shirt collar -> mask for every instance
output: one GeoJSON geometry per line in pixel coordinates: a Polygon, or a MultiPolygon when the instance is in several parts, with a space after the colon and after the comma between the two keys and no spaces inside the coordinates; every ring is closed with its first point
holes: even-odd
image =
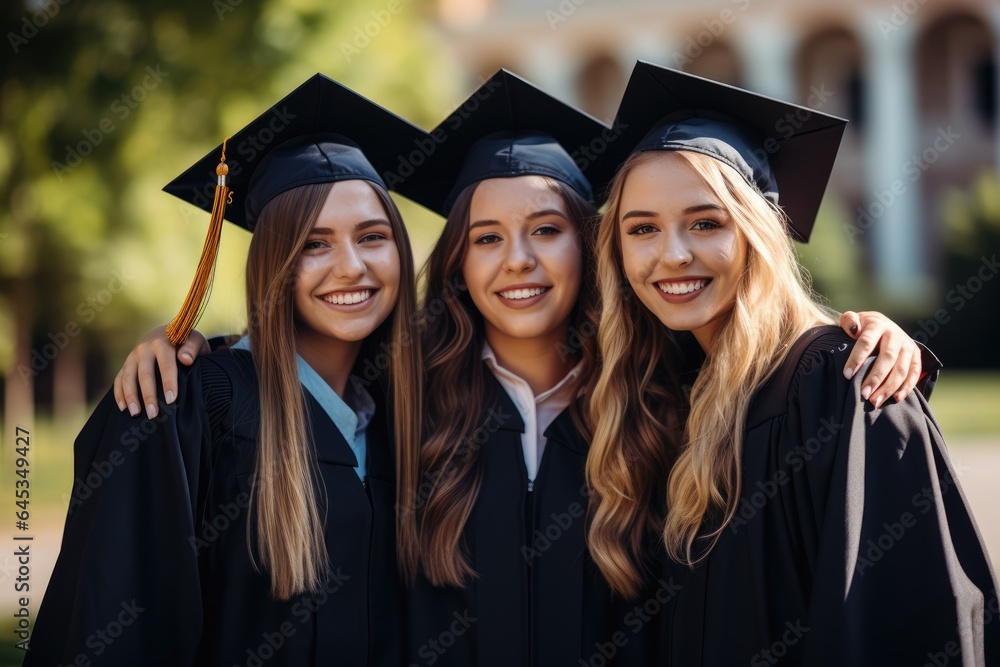
{"type": "MultiPolygon", "coordinates": [[[[296,355],[299,381],[308,392],[315,398],[337,427],[349,445],[353,446],[356,434],[364,432],[371,421],[376,409],[374,399],[360,382],[356,382],[353,375],[349,379],[342,399],[300,355],[296,355]]],[[[250,351],[249,336],[244,336],[230,348],[250,351]]]]}
{"type": "MultiPolygon", "coordinates": [[[[569,386],[577,381],[582,371],[583,361],[581,360],[553,387],[533,397],[537,404],[570,388],[569,386]]],[[[524,379],[500,365],[493,350],[488,343],[484,342],[481,358],[485,361],[493,373],[499,378],[503,378],[509,381],[527,384],[524,379]]],[[[572,387],[575,393],[576,387],[572,387]]]]}

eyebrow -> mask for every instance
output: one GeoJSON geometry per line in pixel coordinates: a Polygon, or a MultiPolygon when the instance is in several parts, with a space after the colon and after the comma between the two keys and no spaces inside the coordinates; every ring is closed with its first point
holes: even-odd
{"type": "MultiPolygon", "coordinates": [[[[352,231],[356,232],[380,225],[392,226],[387,219],[381,218],[376,218],[359,222],[354,227],[352,231]]],[[[327,227],[315,227],[309,232],[314,234],[329,235],[333,234],[333,230],[327,227]]]]}
{"type": "MultiPolygon", "coordinates": [[[[713,203],[707,203],[689,207],[683,210],[682,214],[687,215],[709,210],[718,211],[726,211],[723,207],[713,203]]],[[[659,214],[653,211],[637,210],[632,210],[623,215],[621,219],[623,221],[633,217],[650,218],[658,218],[659,214]]]]}
{"type": "MultiPolygon", "coordinates": [[[[528,221],[548,216],[556,216],[566,220],[568,219],[565,213],[555,209],[543,209],[531,213],[526,216],[528,221]]],[[[469,231],[482,227],[495,226],[502,224],[497,220],[493,219],[484,219],[473,222],[469,225],[469,231]]]]}

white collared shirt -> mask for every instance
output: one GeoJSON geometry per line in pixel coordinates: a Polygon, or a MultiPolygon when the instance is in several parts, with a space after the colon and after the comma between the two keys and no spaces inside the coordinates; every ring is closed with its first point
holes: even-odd
{"type": "Polygon", "coordinates": [[[494,352],[488,343],[484,343],[482,358],[513,402],[521,417],[525,427],[521,437],[523,454],[529,480],[533,483],[536,478],[546,443],[545,431],[558,415],[574,401],[577,395],[579,380],[583,362],[579,363],[553,387],[535,396],[525,380],[499,365],[494,352]]]}

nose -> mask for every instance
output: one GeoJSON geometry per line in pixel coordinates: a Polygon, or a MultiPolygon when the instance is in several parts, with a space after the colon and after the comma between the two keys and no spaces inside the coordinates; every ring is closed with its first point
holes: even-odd
{"type": "Polygon", "coordinates": [[[670,228],[662,237],[662,243],[660,255],[661,261],[671,268],[679,268],[689,265],[693,260],[693,256],[692,249],[687,236],[684,231],[674,228],[670,228]]]}
{"type": "Polygon", "coordinates": [[[517,273],[529,271],[536,266],[536,261],[530,241],[520,235],[514,235],[509,242],[503,264],[504,270],[511,273],[517,273]]]}
{"type": "Polygon", "coordinates": [[[367,267],[361,256],[358,248],[353,243],[343,243],[334,254],[332,272],[338,278],[347,281],[357,280],[367,273],[367,267]]]}

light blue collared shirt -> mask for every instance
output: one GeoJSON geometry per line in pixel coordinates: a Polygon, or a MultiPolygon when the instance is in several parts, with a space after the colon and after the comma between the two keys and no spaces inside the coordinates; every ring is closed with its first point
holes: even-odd
{"type": "MultiPolygon", "coordinates": [[[[298,375],[301,384],[317,401],[333,422],[353,451],[359,463],[355,470],[359,477],[364,480],[367,473],[367,450],[366,431],[375,411],[375,402],[366,389],[358,383],[348,381],[345,393],[350,405],[335,392],[322,378],[300,355],[296,355],[298,364],[298,375]]],[[[230,348],[250,351],[249,338],[245,336],[230,348]]]]}

